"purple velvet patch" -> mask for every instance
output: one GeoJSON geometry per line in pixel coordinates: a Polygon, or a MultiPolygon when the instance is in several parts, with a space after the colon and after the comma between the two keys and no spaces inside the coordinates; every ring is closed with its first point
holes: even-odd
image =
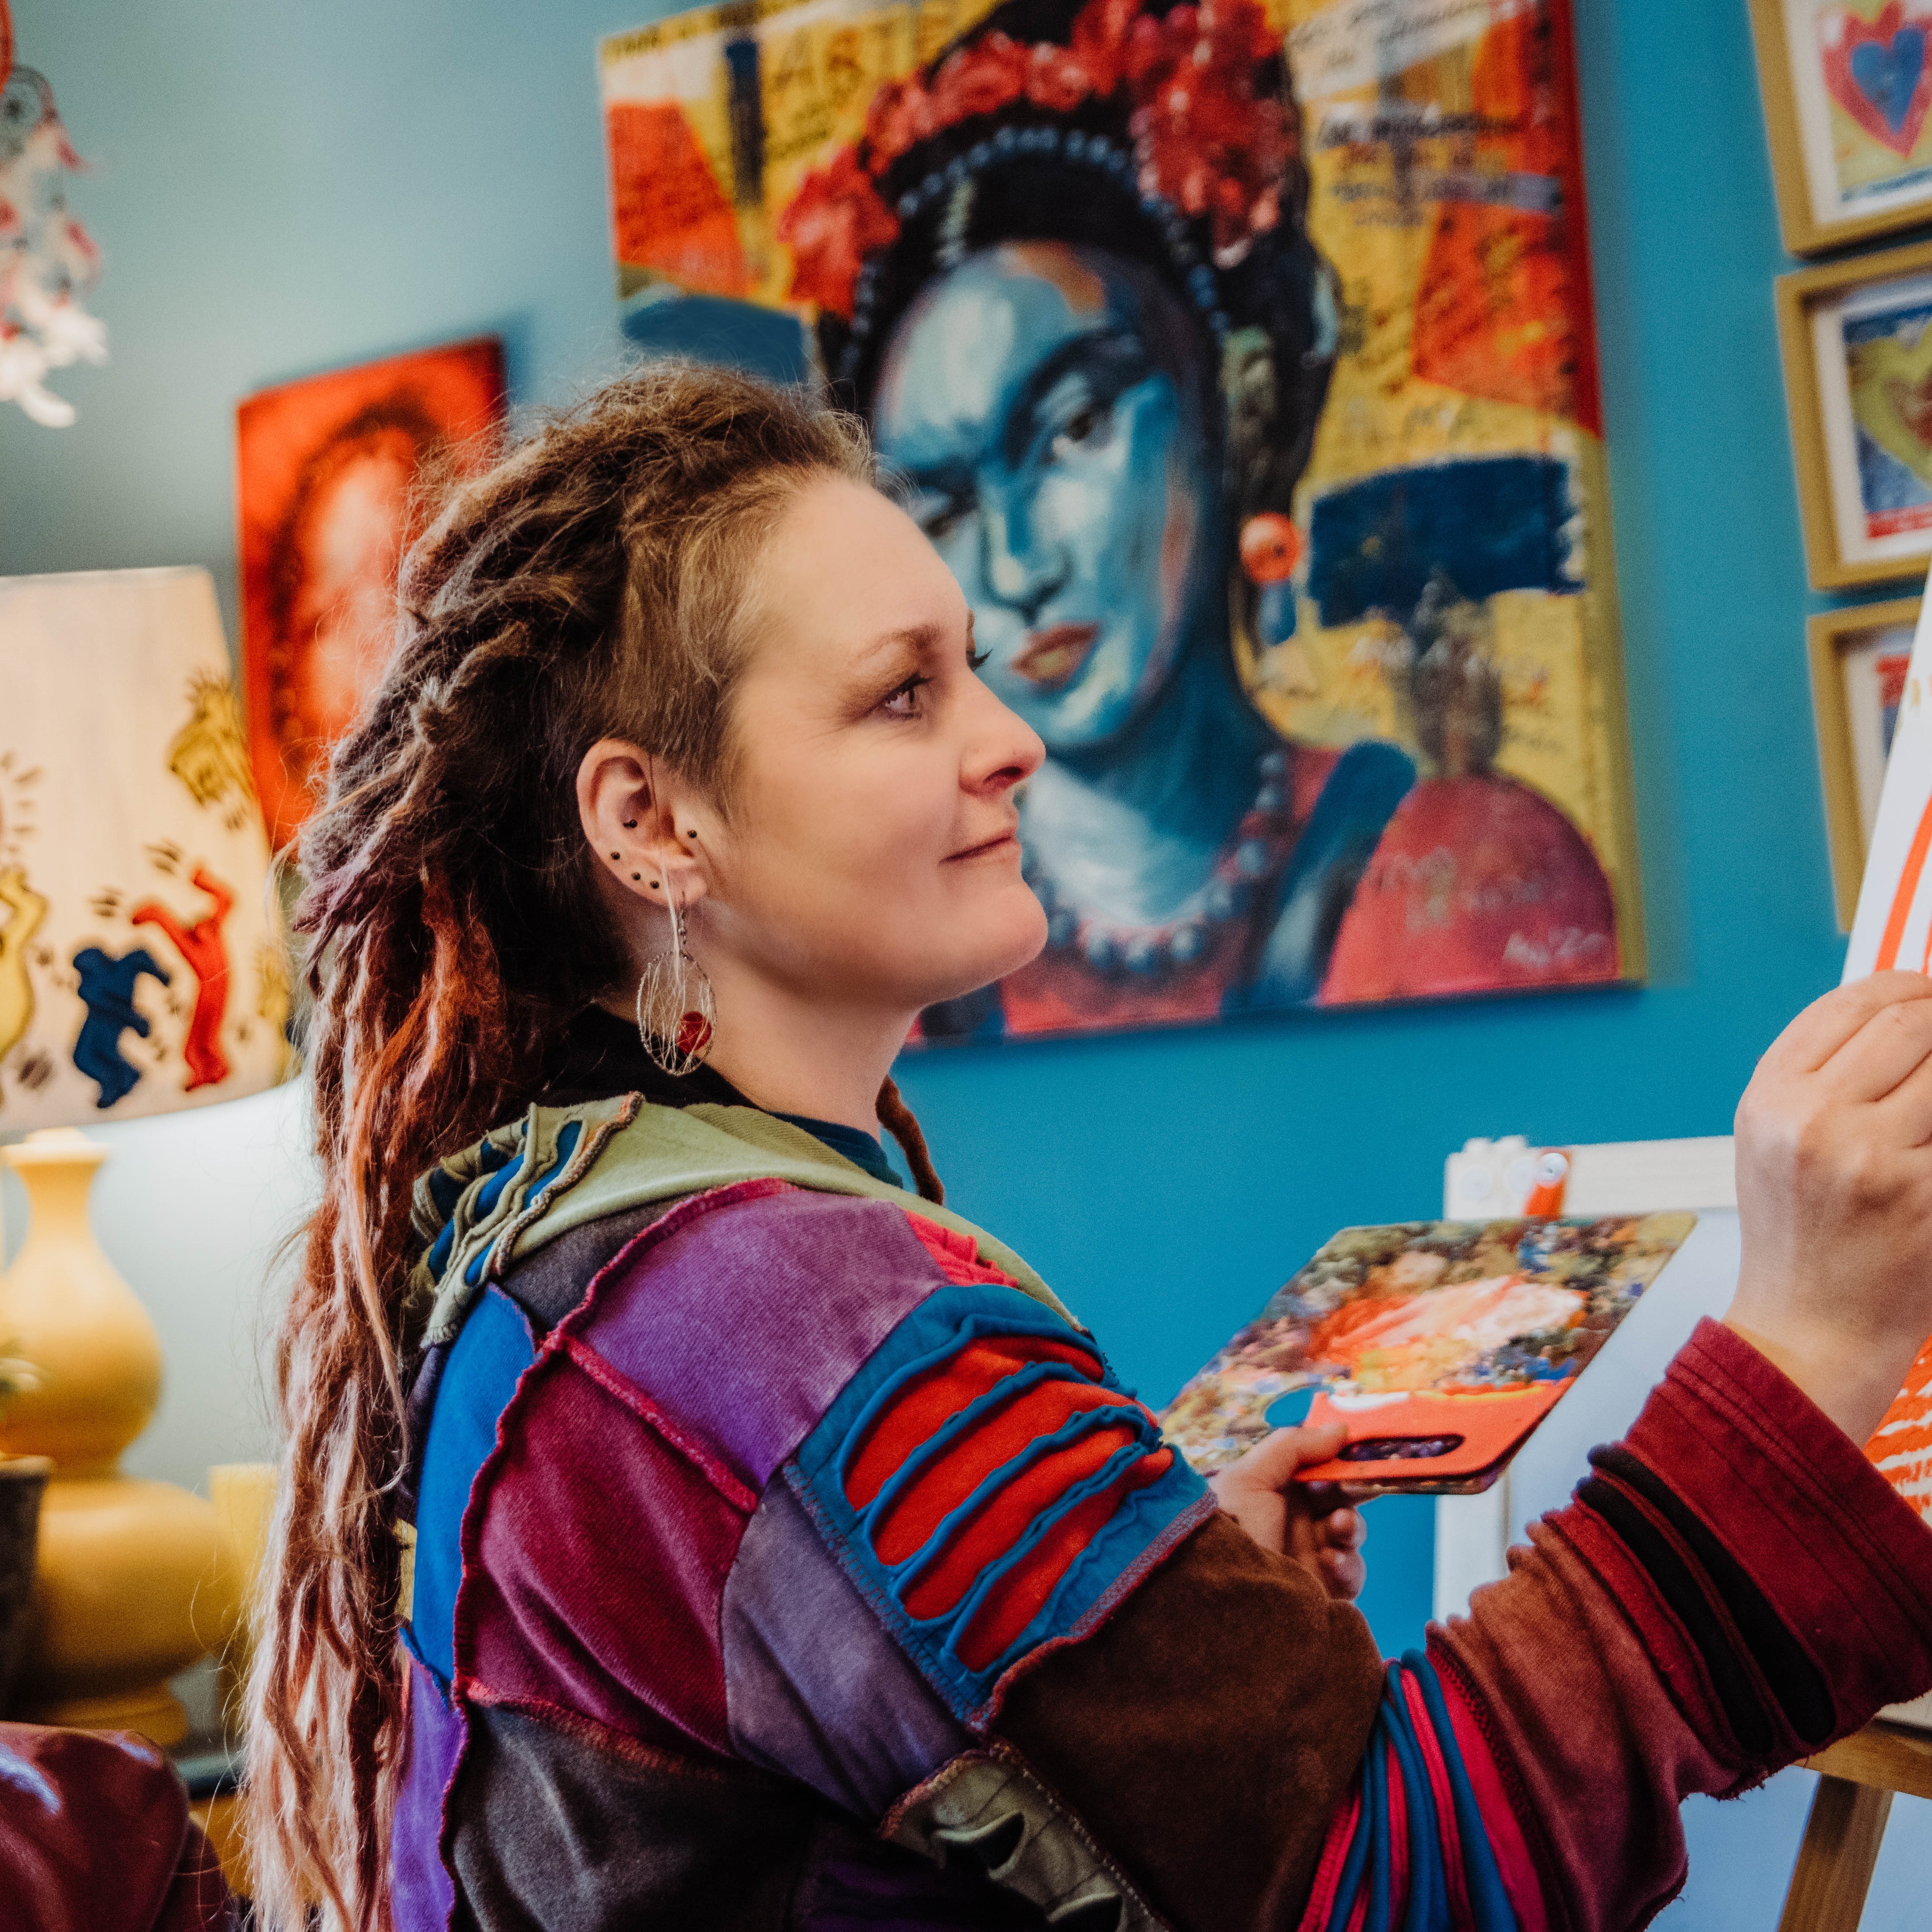
{"type": "Polygon", "coordinates": [[[744,1756],[803,1781],[847,1811],[876,1821],[902,1796],[974,1742],[941,1704],[830,1556],[788,1485],[781,1481],[770,1486],[745,1533],[724,1594],[722,1625],[731,1739],[744,1756]]]}
{"type": "Polygon", "coordinates": [[[566,1324],[676,1419],[714,1445],[758,1492],[812,1429],[846,1382],[909,1310],[947,1281],[897,1206],[880,1202],[788,1190],[722,1204],[641,1238],[632,1256],[614,1263],[587,1309],[566,1324]]]}
{"type": "Polygon", "coordinates": [[[440,1856],[443,1803],[462,1742],[464,1722],[460,1713],[446,1704],[429,1672],[412,1659],[408,1666],[412,1688],[410,1730],[391,1841],[395,1932],[446,1932],[454,1904],[453,1885],[440,1856]]]}
{"type": "Polygon", "coordinates": [[[725,1500],[698,1465],[566,1354],[552,1353],[529,1376],[505,1418],[501,1445],[484,1466],[464,1527],[464,1574],[455,1617],[458,1686],[497,1701],[578,1713],[622,1736],[687,1752],[692,1742],[728,1753],[723,1673],[717,1638],[719,1603],[748,1511],[725,1500]]]}

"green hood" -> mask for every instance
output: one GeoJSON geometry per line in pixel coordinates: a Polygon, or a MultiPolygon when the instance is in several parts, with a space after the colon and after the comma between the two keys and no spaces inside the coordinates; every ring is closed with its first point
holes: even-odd
{"type": "Polygon", "coordinates": [[[432,1304],[424,1340],[432,1344],[453,1337],[468,1304],[484,1285],[562,1234],[591,1221],[752,1180],[771,1178],[814,1191],[886,1200],[974,1240],[980,1260],[1008,1275],[1024,1292],[1072,1322],[1070,1313],[1021,1256],[956,1214],[878,1179],[800,1128],[755,1108],[706,1103],[682,1108],[658,1107],[633,1094],[570,1108],[532,1107],[523,1119],[504,1125],[422,1177],[415,1190],[413,1225],[428,1249],[411,1277],[412,1300],[432,1304]]]}

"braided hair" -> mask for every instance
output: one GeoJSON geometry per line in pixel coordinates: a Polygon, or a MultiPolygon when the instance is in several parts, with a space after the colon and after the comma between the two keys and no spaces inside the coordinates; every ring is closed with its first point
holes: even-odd
{"type": "Polygon", "coordinates": [[[296,914],[314,1010],[309,1053],[322,1186],[275,1344],[272,1379],[285,1446],[250,1704],[250,1856],[263,1923],[303,1924],[314,1908],[352,1932],[386,1932],[391,1921],[386,1857],[407,1714],[396,1638],[400,1565],[392,1502],[406,1456],[403,1364],[414,1336],[404,1287],[414,1255],[409,1214],[415,1175],[490,1128],[532,1082],[544,1041],[578,1010],[624,981],[632,962],[596,884],[573,788],[583,753],[607,735],[650,747],[728,807],[734,757],[730,702],[746,654],[748,565],[800,490],[827,475],[869,484],[873,460],[862,428],[827,406],[728,371],[660,363],[628,376],[542,423],[484,475],[460,484],[404,562],[395,647],[381,685],[334,754],[326,801],[300,842],[306,890],[296,914]]]}

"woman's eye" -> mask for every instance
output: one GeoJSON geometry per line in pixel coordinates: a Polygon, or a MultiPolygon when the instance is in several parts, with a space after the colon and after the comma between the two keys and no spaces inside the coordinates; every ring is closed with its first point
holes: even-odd
{"type": "Polygon", "coordinates": [[[900,718],[915,718],[922,714],[919,691],[931,680],[922,674],[908,679],[883,700],[880,708],[889,716],[900,718]]]}
{"type": "Polygon", "coordinates": [[[966,658],[967,666],[970,671],[977,674],[989,660],[991,653],[988,649],[974,646],[969,647],[966,658]]]}
{"type": "Polygon", "coordinates": [[[1109,406],[1096,401],[1082,406],[1054,436],[1050,452],[1054,458],[1062,458],[1079,452],[1103,440],[1111,427],[1112,412],[1109,406]]]}

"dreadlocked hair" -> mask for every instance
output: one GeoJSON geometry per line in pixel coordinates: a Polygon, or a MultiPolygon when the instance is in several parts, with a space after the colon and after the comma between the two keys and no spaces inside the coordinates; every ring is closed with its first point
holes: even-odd
{"type": "Polygon", "coordinates": [[[302,836],[303,974],[314,1001],[308,1050],[322,1186],[275,1342],[272,1378],[284,1445],[250,1701],[248,1849],[261,1922],[274,1928],[322,1922],[346,1932],[389,1932],[387,1850],[406,1724],[406,1682],[397,1640],[400,1565],[393,1498],[406,1462],[404,1369],[422,1313],[405,1306],[414,1177],[488,1130],[534,1080],[545,1039],[630,968],[621,936],[596,888],[574,792],[583,753],[605,736],[644,746],[722,800],[731,772],[730,698],[745,655],[749,565],[799,492],[826,476],[871,483],[874,460],[861,426],[806,396],[717,370],[658,364],[627,376],[538,425],[483,476],[458,484],[403,564],[396,646],[381,686],[334,754],[326,801],[302,836]]]}

